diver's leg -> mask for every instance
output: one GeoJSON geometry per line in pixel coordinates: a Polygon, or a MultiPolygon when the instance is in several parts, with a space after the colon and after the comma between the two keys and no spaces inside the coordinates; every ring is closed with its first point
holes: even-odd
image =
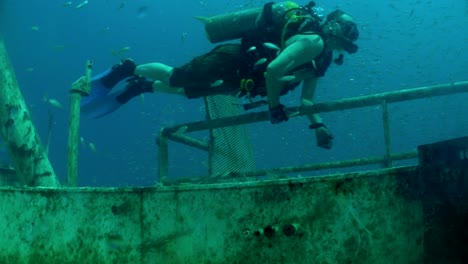
{"type": "Polygon", "coordinates": [[[168,86],[169,86],[169,81],[171,74],[173,70],[173,67],[160,63],[150,63],[146,64],[142,64],[137,66],[134,72],[135,75],[142,76],[146,78],[162,82],[163,83],[168,86]]]}
{"type": "Polygon", "coordinates": [[[82,113],[89,117],[96,118],[104,116],[116,110],[122,105],[139,95],[144,93],[159,92],[184,95],[184,88],[172,87],[168,84],[172,71],[172,67],[159,63],[153,63],[136,66],[134,62],[129,59],[125,59],[119,64],[113,66],[113,68],[94,78],[92,82],[92,91],[90,96],[84,98],[81,105],[82,113]],[[126,80],[127,83],[126,88],[117,94],[111,94],[114,96],[107,96],[113,87],[122,80],[126,80]]]}
{"type": "Polygon", "coordinates": [[[135,75],[141,76],[152,80],[156,80],[152,83],[153,92],[157,92],[166,93],[172,94],[185,95],[183,88],[170,86],[170,78],[174,68],[170,66],[160,63],[149,63],[147,64],[138,65],[135,71],[135,75]]]}

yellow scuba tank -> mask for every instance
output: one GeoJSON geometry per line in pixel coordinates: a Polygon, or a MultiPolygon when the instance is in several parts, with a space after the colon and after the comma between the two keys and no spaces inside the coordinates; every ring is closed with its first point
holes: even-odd
{"type": "MultiPolygon", "coordinates": [[[[207,37],[211,43],[215,43],[242,38],[244,32],[255,30],[260,26],[262,17],[263,7],[259,7],[210,17],[194,17],[205,24],[204,25],[207,37]]],[[[272,23],[281,23],[283,18],[283,14],[288,10],[299,7],[299,5],[291,1],[276,3],[272,5],[272,23]]]]}

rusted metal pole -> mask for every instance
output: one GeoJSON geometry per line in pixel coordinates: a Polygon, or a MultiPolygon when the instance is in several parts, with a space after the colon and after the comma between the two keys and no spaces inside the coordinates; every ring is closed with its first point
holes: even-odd
{"type": "MultiPolygon", "coordinates": [[[[327,169],[345,168],[370,165],[375,164],[380,164],[385,161],[384,157],[381,156],[377,157],[371,157],[347,160],[314,164],[276,168],[272,169],[265,169],[239,173],[237,172],[227,173],[223,175],[217,175],[215,178],[210,175],[202,177],[193,177],[171,181],[166,183],[166,185],[177,183],[215,183],[221,180],[228,180],[237,179],[239,180],[253,178],[267,175],[271,175],[280,178],[289,178],[284,175],[292,173],[302,173],[327,169]]],[[[403,160],[414,159],[418,157],[417,151],[409,151],[411,152],[400,153],[391,155],[391,160],[403,160]]]]}
{"type": "Polygon", "coordinates": [[[86,64],[85,75],[72,84],[72,87],[70,91],[70,102],[69,121],[67,159],[67,185],[69,186],[76,187],[78,184],[78,154],[79,136],[80,114],[80,103],[83,96],[88,96],[90,92],[91,88],[92,62],[88,60],[86,64]]]}
{"type": "Polygon", "coordinates": [[[174,133],[169,135],[168,134],[167,138],[175,142],[176,142],[189,146],[202,150],[207,151],[209,151],[210,148],[208,143],[204,141],[187,136],[178,134],[176,133],[174,133]]]}
{"type": "Polygon", "coordinates": [[[20,185],[53,187],[60,186],[55,173],[46,153],[41,143],[40,138],[32,122],[28,107],[25,102],[18,84],[4,44],[3,38],[0,35],[0,133],[4,141],[8,147],[12,162],[20,185]]]}
{"type": "MultiPolygon", "coordinates": [[[[303,107],[292,107],[288,108],[288,112],[294,113],[298,116],[314,113],[340,111],[342,110],[380,105],[384,99],[388,103],[398,102],[437,96],[468,92],[468,81],[461,81],[452,83],[429,86],[383,93],[371,95],[355,97],[331,102],[321,103],[317,103],[311,106],[303,107]]],[[[187,127],[185,132],[191,132],[217,128],[265,121],[269,120],[269,115],[268,111],[264,111],[235,116],[228,117],[182,124],[171,127],[164,128],[161,134],[166,135],[175,132],[183,127],[187,127]]]]}

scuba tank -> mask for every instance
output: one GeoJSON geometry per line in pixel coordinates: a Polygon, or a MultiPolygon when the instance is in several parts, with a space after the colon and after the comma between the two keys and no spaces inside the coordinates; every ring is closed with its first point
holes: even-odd
{"type": "MultiPolygon", "coordinates": [[[[242,38],[245,32],[257,30],[264,23],[262,15],[265,7],[259,7],[210,17],[195,17],[204,24],[207,37],[211,43],[215,43],[242,38]]],[[[273,23],[282,23],[284,13],[289,10],[298,8],[299,5],[290,1],[277,3],[272,3],[272,11],[271,18],[273,23]]]]}

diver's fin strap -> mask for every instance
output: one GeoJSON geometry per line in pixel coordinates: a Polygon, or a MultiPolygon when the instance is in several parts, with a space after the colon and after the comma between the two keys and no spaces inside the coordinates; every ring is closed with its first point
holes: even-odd
{"type": "Polygon", "coordinates": [[[265,30],[266,28],[267,32],[270,32],[274,30],[273,11],[273,6],[275,3],[273,2],[269,2],[264,5],[262,13],[262,17],[263,17],[265,25],[265,30]]]}
{"type": "Polygon", "coordinates": [[[102,83],[104,87],[111,89],[118,83],[126,78],[127,78],[132,76],[137,66],[133,60],[128,58],[127,59],[123,59],[119,64],[115,64],[112,68],[109,73],[101,78],[101,83],[102,83]]]}
{"type": "Polygon", "coordinates": [[[121,104],[125,104],[126,103],[133,98],[141,94],[145,93],[149,93],[153,92],[153,90],[152,85],[154,81],[153,81],[141,76],[133,76],[127,80],[127,85],[125,89],[120,95],[116,96],[116,100],[121,104]]]}

